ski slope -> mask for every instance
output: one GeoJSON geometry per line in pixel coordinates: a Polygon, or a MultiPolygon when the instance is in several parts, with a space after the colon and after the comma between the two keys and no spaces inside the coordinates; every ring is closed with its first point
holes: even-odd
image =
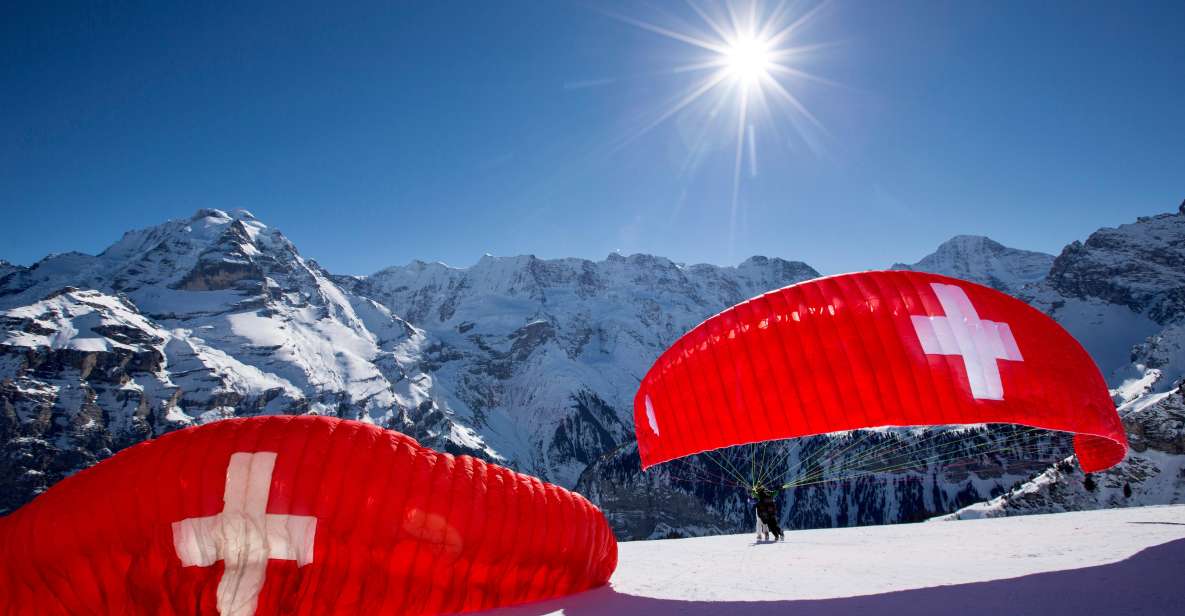
{"type": "Polygon", "coordinates": [[[620,563],[610,586],[566,598],[486,612],[491,616],[593,615],[598,614],[659,616],[676,615],[793,614],[797,616],[864,614],[1042,614],[1185,614],[1185,504],[991,519],[787,532],[785,543],[756,544],[750,535],[620,543],[620,563]]]}

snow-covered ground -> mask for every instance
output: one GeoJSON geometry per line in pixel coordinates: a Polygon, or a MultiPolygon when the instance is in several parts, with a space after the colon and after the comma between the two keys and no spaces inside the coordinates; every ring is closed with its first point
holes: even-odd
{"type": "Polygon", "coordinates": [[[784,543],[756,544],[750,534],[620,543],[620,563],[610,586],[566,598],[487,612],[492,616],[590,615],[595,614],[662,616],[674,614],[717,615],[754,614],[836,615],[857,614],[1075,614],[1185,614],[1185,505],[1119,509],[992,519],[788,532],[784,543]]]}

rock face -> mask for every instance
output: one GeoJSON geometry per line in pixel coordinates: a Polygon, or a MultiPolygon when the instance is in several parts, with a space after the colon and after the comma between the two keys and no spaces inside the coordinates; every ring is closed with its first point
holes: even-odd
{"type": "Polygon", "coordinates": [[[1055,261],[1048,278],[1048,286],[1065,297],[1097,299],[1142,313],[1158,323],[1179,320],[1183,314],[1182,291],[1185,287],[1185,228],[1182,222],[1183,214],[1162,214],[1157,216],[1140,218],[1137,222],[1114,228],[1104,228],[1094,233],[1083,243],[1075,242],[1066,247],[1055,261]]]}
{"type": "Polygon", "coordinates": [[[174,420],[164,410],[168,404],[153,404],[153,399],[173,402],[178,389],[158,377],[165,360],[160,347],[168,333],[152,325],[127,300],[91,290],[85,291],[67,288],[31,305],[0,313],[0,325],[6,338],[0,341],[0,367],[5,377],[0,383],[0,442],[5,444],[0,472],[0,485],[5,487],[0,507],[11,507],[77,468],[89,465],[118,449],[153,435],[155,426],[165,426],[174,420]]]}
{"type": "Polygon", "coordinates": [[[1009,248],[983,236],[959,235],[941,244],[936,251],[914,264],[894,264],[892,268],[938,273],[983,284],[1014,295],[1024,287],[1044,280],[1055,261],[1054,255],[1009,248]]]}

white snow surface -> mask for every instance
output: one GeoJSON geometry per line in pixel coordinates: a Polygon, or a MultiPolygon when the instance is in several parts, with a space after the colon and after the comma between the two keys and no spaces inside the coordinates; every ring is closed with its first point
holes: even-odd
{"type": "Polygon", "coordinates": [[[1185,584],[1180,584],[1180,572],[1185,564],[1185,505],[1115,509],[992,519],[798,531],[787,533],[785,543],[755,543],[751,534],[619,543],[619,564],[609,586],[565,598],[490,611],[490,616],[562,614],[567,615],[599,614],[661,616],[669,614],[1097,614],[1181,614],[1185,608],[1185,584]]]}
{"type": "Polygon", "coordinates": [[[137,312],[134,307],[119,299],[93,290],[73,290],[63,292],[30,305],[0,312],[0,316],[19,321],[26,320],[33,326],[30,331],[12,329],[0,333],[0,343],[20,347],[35,347],[42,346],[54,349],[75,349],[81,351],[106,351],[116,348],[143,351],[146,345],[124,343],[113,339],[102,332],[103,327],[141,331],[147,339],[163,339],[168,335],[137,312]]]}

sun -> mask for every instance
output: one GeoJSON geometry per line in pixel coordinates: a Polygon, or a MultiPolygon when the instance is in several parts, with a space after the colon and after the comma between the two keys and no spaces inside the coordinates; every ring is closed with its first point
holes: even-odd
{"type": "Polygon", "coordinates": [[[774,65],[770,42],[751,36],[742,36],[733,41],[723,50],[721,54],[724,67],[730,77],[741,82],[747,86],[769,77],[769,72],[774,65]]]}
{"type": "Polygon", "coordinates": [[[726,103],[735,117],[727,123],[735,142],[734,195],[738,192],[743,158],[749,160],[750,175],[756,175],[756,122],[763,118],[771,123],[784,118],[811,148],[815,148],[817,134],[826,134],[826,129],[799,99],[799,90],[806,82],[833,83],[806,72],[802,65],[826,44],[803,44],[801,38],[804,30],[828,4],[827,0],[793,4],[787,0],[739,0],[712,2],[686,0],[690,11],[703,21],[698,27],[685,22],[670,26],[648,22],[633,17],[607,12],[610,17],[695,48],[687,57],[687,63],[676,65],[668,72],[679,75],[692,75],[681,92],[677,93],[635,132],[626,141],[646,132],[686,109],[696,106],[706,110],[703,124],[722,117],[726,103]]]}
{"type": "Polygon", "coordinates": [[[829,4],[828,0],[686,0],[687,8],[699,21],[671,18],[669,23],[653,23],[626,15],[605,12],[610,17],[689,46],[686,62],[672,67],[667,73],[680,76],[684,83],[656,112],[640,120],[639,127],[620,141],[625,144],[681,113],[699,127],[689,146],[685,169],[704,159],[705,149],[724,143],[732,148],[732,187],[730,203],[730,225],[734,228],[740,202],[742,178],[758,176],[757,141],[763,124],[768,133],[762,142],[783,145],[788,143],[784,135],[795,132],[804,144],[818,155],[828,131],[800,99],[801,91],[814,84],[838,85],[808,72],[804,66],[817,54],[831,45],[824,43],[807,44],[804,40],[806,29],[829,4]],[[710,131],[709,126],[723,126],[724,132],[710,131]]]}

